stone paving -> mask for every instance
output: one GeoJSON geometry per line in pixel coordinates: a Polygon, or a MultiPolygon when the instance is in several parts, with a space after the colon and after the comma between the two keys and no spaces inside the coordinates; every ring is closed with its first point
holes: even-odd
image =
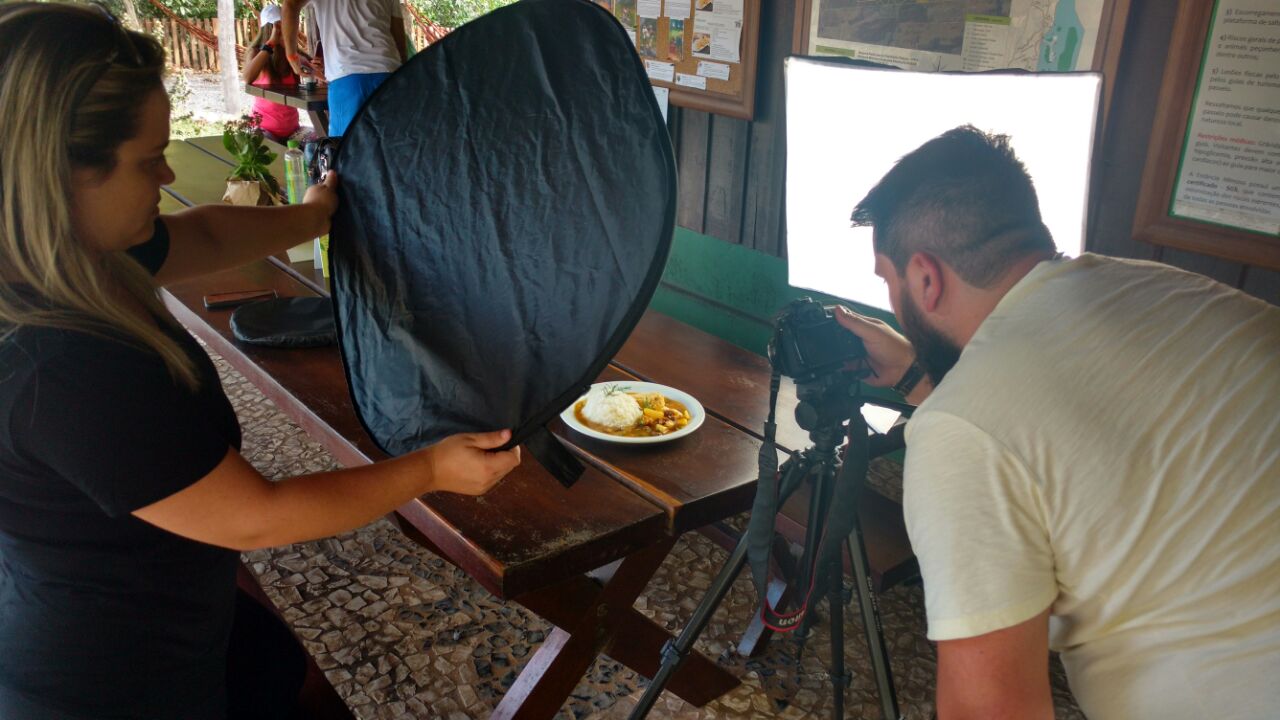
{"type": "MultiPolygon", "coordinates": [[[[245,557],[267,592],[357,717],[364,720],[403,718],[486,718],[550,630],[549,624],[520,607],[495,598],[455,567],[404,537],[386,519],[334,538],[248,553],[245,557]]],[[[689,719],[774,717],[796,719],[829,717],[831,700],[829,676],[830,634],[824,621],[813,631],[798,664],[793,640],[774,641],[759,658],[743,658],[733,648],[753,611],[754,591],[745,572],[715,615],[696,647],[744,680],[742,686],[704,708],[695,708],[666,693],[650,717],[689,719]]],[[[245,457],[269,478],[280,478],[337,467],[329,455],[220,358],[214,357],[243,426],[245,457]]],[[[908,585],[881,594],[880,603],[899,702],[906,719],[931,719],[935,651],[924,635],[923,595],[919,585],[908,585]]],[[[682,627],[728,554],[699,534],[687,534],[679,542],[635,606],[674,632],[682,627]]],[[[607,658],[601,658],[573,693],[557,718],[625,719],[644,689],[645,679],[607,658]]],[[[879,709],[854,602],[846,611],[844,660],[854,679],[846,694],[846,718],[879,718],[879,709]]],[[[1053,681],[1057,718],[1082,720],[1055,660],[1053,681]]],[[[881,465],[873,483],[893,494],[895,467],[881,465]]],[[[825,619],[825,602],[817,611],[825,619]]]]}

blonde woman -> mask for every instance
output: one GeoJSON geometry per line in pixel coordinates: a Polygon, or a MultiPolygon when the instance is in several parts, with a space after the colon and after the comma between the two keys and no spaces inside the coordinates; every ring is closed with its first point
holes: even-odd
{"type": "MultiPolygon", "coordinates": [[[[200,207],[169,216],[157,213],[161,185],[174,179],[165,160],[169,107],[161,82],[162,52],[154,40],[122,29],[110,16],[89,6],[21,2],[0,5],[0,265],[0,718],[180,718],[195,720],[258,716],[243,709],[246,698],[273,717],[287,717],[292,699],[271,677],[248,689],[227,647],[245,647],[234,580],[239,551],[324,537],[365,523],[430,490],[482,494],[519,462],[518,451],[496,452],[507,432],[452,437],[430,448],[373,466],[267,482],[239,454],[240,430],[211,362],[157,299],[157,285],[257,259],[325,232],[336,205],[336,175],[308,191],[303,204],[284,208],[200,207]]],[[[253,650],[259,661],[275,650],[253,650]]]]}

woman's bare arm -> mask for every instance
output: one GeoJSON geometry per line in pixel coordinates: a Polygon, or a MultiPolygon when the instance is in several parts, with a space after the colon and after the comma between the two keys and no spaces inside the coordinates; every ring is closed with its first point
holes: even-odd
{"type": "Polygon", "coordinates": [[[494,450],[509,440],[509,430],[494,433],[454,435],[427,449],[366,466],[296,477],[276,482],[266,480],[234,450],[229,450],[221,463],[205,477],[183,490],[134,512],[135,516],[155,526],[193,540],[242,551],[316,539],[359,527],[426,493],[440,491],[477,495],[486,492],[520,462],[519,448],[501,452],[494,450]]]}

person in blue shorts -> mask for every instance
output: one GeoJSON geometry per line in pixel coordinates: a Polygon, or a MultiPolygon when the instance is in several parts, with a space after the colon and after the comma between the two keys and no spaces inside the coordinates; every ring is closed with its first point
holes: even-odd
{"type": "Polygon", "coordinates": [[[285,0],[282,5],[283,41],[287,59],[299,76],[316,75],[320,69],[298,51],[299,14],[303,6],[308,7],[317,27],[324,60],[322,72],[328,83],[329,119],[329,136],[341,137],[362,104],[385,79],[406,60],[407,46],[402,10],[398,0],[285,0]]]}

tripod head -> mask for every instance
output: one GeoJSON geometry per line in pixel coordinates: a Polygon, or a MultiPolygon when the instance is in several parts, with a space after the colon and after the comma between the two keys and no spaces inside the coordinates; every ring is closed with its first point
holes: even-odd
{"type": "MultiPolygon", "coordinates": [[[[865,357],[865,349],[858,338],[839,326],[832,311],[806,296],[792,302],[780,312],[775,320],[773,336],[768,346],[768,356],[775,376],[784,375],[795,379],[798,404],[795,417],[798,425],[809,432],[816,448],[825,454],[839,445],[844,424],[858,408],[859,388],[856,374],[844,368],[849,362],[865,357]]],[[[770,428],[776,392],[774,388],[770,402],[770,428]]]]}
{"type": "Polygon", "coordinates": [[[844,436],[844,424],[856,413],[861,402],[860,384],[857,375],[853,371],[841,370],[803,379],[796,379],[796,395],[798,402],[795,412],[796,423],[803,429],[807,430],[816,449],[824,451],[833,450],[839,446],[844,436]]]}

